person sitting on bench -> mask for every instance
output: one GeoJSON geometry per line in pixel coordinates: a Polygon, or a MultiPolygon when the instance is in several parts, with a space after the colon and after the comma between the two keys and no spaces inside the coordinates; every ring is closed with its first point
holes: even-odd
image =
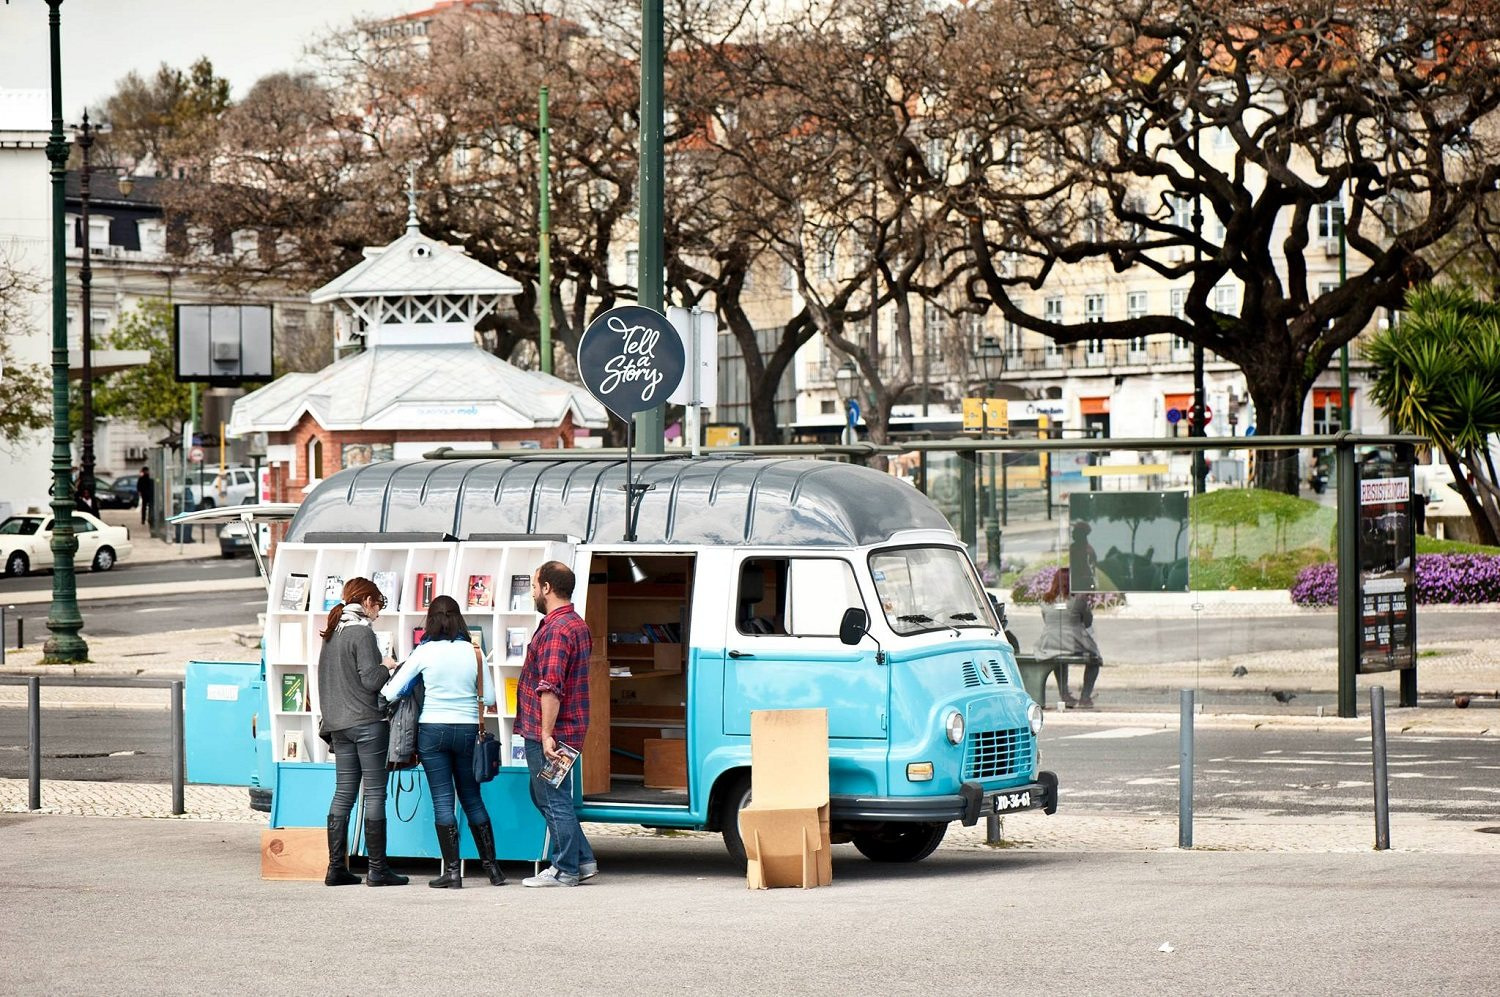
{"type": "Polygon", "coordinates": [[[1040,661],[1062,659],[1056,670],[1060,698],[1068,708],[1093,708],[1093,691],[1103,661],[1092,630],[1093,613],[1087,596],[1071,593],[1069,568],[1059,568],[1042,603],[1043,628],[1036,647],[1036,658],[1040,661]],[[1081,696],[1075,700],[1068,689],[1068,660],[1087,659],[1081,696]]]}

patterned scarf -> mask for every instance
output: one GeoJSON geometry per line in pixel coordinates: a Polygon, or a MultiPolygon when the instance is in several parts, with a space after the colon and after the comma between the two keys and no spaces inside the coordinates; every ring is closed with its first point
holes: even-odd
{"type": "Polygon", "coordinates": [[[362,605],[358,603],[344,605],[340,619],[334,632],[341,632],[346,626],[357,625],[369,627],[371,623],[362,605]]]}

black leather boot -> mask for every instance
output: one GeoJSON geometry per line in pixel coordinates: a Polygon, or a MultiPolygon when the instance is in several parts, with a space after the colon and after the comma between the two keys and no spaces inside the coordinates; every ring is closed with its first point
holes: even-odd
{"type": "Polygon", "coordinates": [[[386,852],[386,821],[365,819],[365,829],[368,857],[368,869],[366,885],[373,887],[406,885],[409,881],[408,877],[392,873],[388,866],[386,852]]]}
{"type": "Polygon", "coordinates": [[[325,886],[357,885],[361,882],[360,878],[349,872],[347,866],[347,840],[349,816],[339,818],[328,816],[327,827],[329,862],[325,878],[325,886]]]}
{"type": "Polygon", "coordinates": [[[462,864],[459,847],[459,833],[456,824],[448,825],[434,824],[442,856],[442,871],[439,877],[429,881],[430,888],[449,889],[462,888],[462,864]]]}
{"type": "Polygon", "coordinates": [[[506,879],[498,864],[492,823],[477,825],[470,822],[470,827],[484,872],[488,875],[492,887],[505,885],[506,879]]]}

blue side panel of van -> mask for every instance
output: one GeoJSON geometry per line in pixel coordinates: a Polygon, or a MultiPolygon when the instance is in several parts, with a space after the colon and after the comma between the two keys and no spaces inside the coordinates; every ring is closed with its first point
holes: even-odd
{"type": "Polygon", "coordinates": [[[888,667],[876,663],[874,653],[851,652],[844,654],[798,654],[787,652],[757,652],[753,657],[729,658],[724,662],[723,733],[749,737],[751,711],[820,708],[828,709],[830,738],[885,739],[888,727],[886,711],[889,678],[888,667]]]}
{"type": "Polygon", "coordinates": [[[226,662],[188,662],[185,671],[184,702],[184,738],[187,781],[192,783],[248,786],[258,783],[257,725],[269,726],[269,719],[265,714],[263,668],[260,663],[226,662]]]}
{"type": "MultiPolygon", "coordinates": [[[[508,861],[536,861],[544,857],[545,823],[529,797],[529,771],[525,767],[504,766],[494,779],[480,788],[494,831],[499,858],[508,861]]],[[[424,772],[419,768],[391,774],[387,779],[387,852],[392,857],[439,858],[440,852],[434,829],[431,793],[424,772]]],[[[324,827],[335,782],[334,763],[282,763],[277,763],[271,818],[271,827],[324,827]]],[[[461,809],[458,814],[463,857],[479,857],[461,809]]],[[[365,854],[362,826],[354,826],[351,833],[354,854],[365,854]]]]}

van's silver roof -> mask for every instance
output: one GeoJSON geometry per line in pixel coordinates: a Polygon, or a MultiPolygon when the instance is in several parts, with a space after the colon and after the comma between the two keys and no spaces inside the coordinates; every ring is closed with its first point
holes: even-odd
{"type": "MultiPolygon", "coordinates": [[[[612,457],[582,460],[576,452],[553,460],[540,453],[523,459],[449,459],[384,462],[340,471],[313,489],[290,526],[286,540],[300,541],[314,534],[390,534],[448,536],[462,539],[487,535],[571,535],[596,544],[624,540],[626,461],[612,457]]],[[[713,544],[779,546],[861,546],[883,542],[899,531],[918,529],[953,530],[938,509],[918,490],[890,475],[852,464],[805,459],[659,458],[634,463],[636,482],[649,488],[640,494],[636,533],[639,544],[713,544]]]]}

